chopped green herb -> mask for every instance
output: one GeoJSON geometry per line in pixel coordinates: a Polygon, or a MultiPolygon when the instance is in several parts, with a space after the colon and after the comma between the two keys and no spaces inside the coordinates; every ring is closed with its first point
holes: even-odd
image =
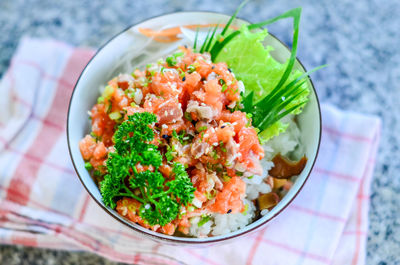
{"type": "Polygon", "coordinates": [[[97,143],[100,139],[101,141],[101,137],[97,135],[93,132],[90,133],[90,134],[95,140],[97,143]]]}
{"type": "Polygon", "coordinates": [[[225,153],[227,152],[227,149],[225,147],[223,142],[221,140],[220,143],[219,143],[221,151],[225,153]]]}
{"type": "Polygon", "coordinates": [[[105,105],[107,106],[106,113],[110,113],[112,109],[112,102],[107,102],[109,103],[105,105]]]}
{"type": "Polygon", "coordinates": [[[89,171],[93,169],[93,167],[91,163],[90,162],[86,162],[85,165],[85,169],[89,171]]]}
{"type": "Polygon", "coordinates": [[[199,127],[197,131],[200,132],[207,130],[207,126],[203,126],[199,127]]]}
{"type": "Polygon", "coordinates": [[[208,200],[210,200],[214,198],[216,196],[217,192],[215,189],[212,189],[210,192],[206,193],[206,196],[208,200]]]}
{"type": "Polygon", "coordinates": [[[157,146],[149,143],[154,139],[154,133],[151,127],[149,126],[157,122],[157,117],[153,113],[144,112],[142,113],[136,113],[128,117],[128,119],[120,124],[114,135],[115,151],[110,153],[106,163],[107,165],[107,173],[100,185],[100,189],[105,205],[115,209],[117,200],[120,196],[133,198],[141,203],[139,214],[149,225],[159,225],[163,226],[169,223],[178,216],[181,205],[188,205],[193,199],[195,189],[188,176],[183,165],[175,162],[172,171],[174,175],[174,179],[168,182],[158,170],[162,162],[162,156],[157,146]],[[155,168],[154,172],[149,170],[138,172],[136,168],[136,164],[147,165],[151,165],[155,168]],[[129,184],[125,183],[127,178],[129,178],[129,184]],[[131,191],[137,189],[138,193],[131,191]]]}
{"type": "Polygon", "coordinates": [[[243,172],[237,171],[234,173],[238,176],[243,176],[243,172]]]}
{"type": "Polygon", "coordinates": [[[202,218],[198,223],[198,227],[201,227],[202,226],[210,220],[210,216],[206,215],[203,215],[202,218]]]}
{"type": "Polygon", "coordinates": [[[172,135],[172,137],[176,139],[182,144],[184,144],[186,140],[191,140],[191,136],[190,135],[186,135],[186,131],[184,130],[182,130],[178,135],[175,130],[173,130],[172,135]]]}
{"type": "Polygon", "coordinates": [[[177,52],[173,54],[174,58],[176,58],[184,56],[184,52],[177,52]]]}
{"type": "Polygon", "coordinates": [[[185,73],[181,68],[177,68],[179,75],[181,79],[185,77],[185,73]]]}
{"type": "Polygon", "coordinates": [[[247,215],[248,209],[248,204],[246,204],[244,208],[244,211],[242,213],[243,215],[247,215]]]}
{"type": "Polygon", "coordinates": [[[109,114],[110,119],[113,120],[119,120],[122,116],[120,112],[118,111],[114,112],[113,112],[109,114]]]}
{"type": "Polygon", "coordinates": [[[196,71],[196,67],[193,65],[189,65],[188,68],[188,72],[187,70],[188,73],[192,73],[196,71]]]}
{"type": "Polygon", "coordinates": [[[224,174],[222,176],[222,180],[225,182],[229,181],[231,179],[228,175],[224,174]]]}
{"type": "Polygon", "coordinates": [[[213,158],[213,159],[217,160],[219,157],[218,153],[214,150],[212,150],[211,155],[213,158]]]}
{"type": "Polygon", "coordinates": [[[189,112],[185,112],[184,114],[184,118],[190,122],[192,122],[193,119],[192,118],[190,113],[189,112]]]}
{"type": "Polygon", "coordinates": [[[108,85],[109,86],[106,86],[103,92],[101,97],[103,98],[103,101],[107,99],[107,100],[111,98],[112,94],[114,93],[114,89],[112,87],[108,85]]]}
{"type": "Polygon", "coordinates": [[[173,55],[166,58],[166,62],[169,67],[172,67],[176,65],[177,64],[177,60],[175,60],[179,57],[183,56],[184,54],[183,52],[179,52],[174,54],[173,55]]]}
{"type": "MultiPolygon", "coordinates": [[[[225,92],[227,88],[227,85],[225,84],[223,84],[221,90],[223,92],[225,92]]],[[[222,79],[221,78],[221,80],[222,80],[222,79]]]]}
{"type": "Polygon", "coordinates": [[[167,147],[167,153],[166,151],[165,156],[168,162],[169,161],[170,161],[174,159],[175,155],[174,156],[175,152],[175,147],[173,144],[172,147],[168,146],[167,147]]]}

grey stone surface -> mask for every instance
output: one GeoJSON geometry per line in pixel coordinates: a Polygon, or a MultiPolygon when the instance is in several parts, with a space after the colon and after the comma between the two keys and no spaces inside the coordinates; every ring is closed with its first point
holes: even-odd
{"type": "Polygon", "coordinates": [[[123,263],[118,263],[110,261],[94,254],[82,252],[72,252],[52,250],[33,248],[24,247],[20,246],[0,246],[0,264],[5,265],[73,265],[78,265],[82,264],[87,265],[123,265],[123,263]]]}
{"type": "MultiPolygon", "coordinates": [[[[342,108],[379,115],[383,121],[383,129],[381,143],[372,185],[367,264],[400,264],[400,154],[399,150],[400,138],[400,99],[400,54],[398,50],[400,46],[400,0],[363,0],[359,1],[345,0],[330,1],[312,0],[295,1],[291,0],[254,0],[241,12],[240,17],[253,21],[257,21],[274,16],[293,7],[302,6],[303,12],[299,51],[299,59],[309,68],[327,63],[331,66],[315,74],[313,78],[322,102],[330,102],[342,108]]],[[[119,1],[25,0],[0,0],[0,76],[4,74],[21,36],[26,35],[37,37],[54,38],[77,45],[99,47],[114,35],[129,25],[159,14],[176,11],[189,10],[208,10],[228,13],[232,13],[241,1],[233,0],[218,1],[178,0],[119,1]]],[[[115,264],[91,254],[46,250],[9,246],[0,246],[0,264],[115,264]]],[[[269,30],[286,42],[290,41],[290,23],[280,23],[269,30]]]]}

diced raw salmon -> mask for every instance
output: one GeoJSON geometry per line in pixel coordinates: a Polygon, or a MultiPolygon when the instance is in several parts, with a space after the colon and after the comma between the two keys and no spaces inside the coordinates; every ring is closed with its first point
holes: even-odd
{"type": "Polygon", "coordinates": [[[103,142],[99,142],[96,146],[96,147],[93,153],[93,157],[96,159],[101,159],[105,157],[106,155],[107,157],[107,150],[103,142]]]}
{"type": "Polygon", "coordinates": [[[182,110],[181,105],[177,99],[178,98],[169,98],[169,99],[158,105],[158,106],[154,108],[153,107],[154,111],[153,113],[157,115],[159,124],[166,124],[175,123],[181,120],[182,120],[183,114],[182,110]]]}
{"type": "Polygon", "coordinates": [[[223,214],[230,213],[236,213],[244,211],[244,205],[241,199],[245,196],[246,185],[243,180],[239,177],[234,176],[227,182],[224,184],[223,190],[216,195],[214,204],[210,205],[209,208],[211,211],[223,214]]]}
{"type": "Polygon", "coordinates": [[[81,151],[82,156],[85,160],[89,160],[91,158],[96,147],[96,143],[94,138],[89,135],[86,135],[79,143],[80,153],[81,151]]]}
{"type": "Polygon", "coordinates": [[[168,72],[160,73],[155,73],[153,77],[152,76],[152,81],[150,85],[151,90],[155,95],[160,96],[166,98],[173,96],[179,95],[182,91],[182,87],[183,85],[182,80],[181,80],[177,71],[166,71],[168,72]]]}
{"type": "Polygon", "coordinates": [[[185,75],[184,87],[186,91],[190,94],[197,90],[198,90],[201,85],[201,77],[199,73],[195,72],[188,74],[185,75]]]}
{"type": "Polygon", "coordinates": [[[254,155],[255,155],[260,159],[264,158],[264,153],[263,149],[260,144],[256,131],[252,128],[248,127],[248,128],[244,127],[239,131],[237,139],[239,144],[239,151],[241,154],[241,159],[242,161],[248,158],[250,150],[251,151],[253,151],[254,155]]]}

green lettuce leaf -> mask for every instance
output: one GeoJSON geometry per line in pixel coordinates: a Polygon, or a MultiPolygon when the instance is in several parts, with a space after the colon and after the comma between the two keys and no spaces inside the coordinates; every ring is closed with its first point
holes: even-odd
{"type": "Polygon", "coordinates": [[[289,123],[283,123],[280,121],[278,121],[274,123],[269,127],[258,134],[261,143],[263,143],[268,140],[274,137],[274,136],[278,136],[281,133],[285,132],[288,127],[289,127],[289,123]]]}
{"type": "MultiPolygon", "coordinates": [[[[240,30],[240,34],[230,41],[224,47],[219,53],[215,60],[217,62],[225,62],[233,71],[237,79],[242,81],[245,86],[245,96],[254,91],[254,101],[258,102],[271,92],[279,82],[287,67],[287,63],[280,63],[273,58],[270,53],[274,49],[270,46],[264,46],[263,41],[269,33],[266,29],[255,32],[251,32],[246,26],[242,26],[240,30]]],[[[278,121],[259,133],[260,140],[265,141],[285,131],[289,125],[278,121]]],[[[295,105],[308,100],[308,96],[310,92],[306,82],[301,86],[305,90],[285,108],[288,109],[295,105]]],[[[285,85],[296,79],[302,75],[301,71],[295,70],[290,75],[281,89],[285,89],[285,85]]],[[[291,113],[295,114],[299,114],[303,108],[298,108],[291,113]]]]}

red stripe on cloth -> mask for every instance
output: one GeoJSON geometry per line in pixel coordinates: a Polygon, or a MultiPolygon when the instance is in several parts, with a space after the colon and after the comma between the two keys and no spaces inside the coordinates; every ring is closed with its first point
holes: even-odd
{"type": "MultiPolygon", "coordinates": [[[[76,49],[70,57],[62,74],[63,79],[58,80],[56,91],[52,104],[44,120],[53,121],[59,126],[65,125],[68,103],[72,90],[71,84],[75,83],[81,71],[91,57],[93,52],[89,50],[80,49],[76,49]],[[68,82],[62,81],[64,80],[68,80],[68,82]]],[[[29,201],[29,195],[37,177],[37,174],[42,164],[28,159],[24,154],[24,156],[19,163],[9,185],[6,198],[11,201],[24,205],[29,201]]],[[[26,153],[30,155],[33,154],[37,157],[46,157],[49,151],[63,133],[59,130],[56,130],[52,127],[47,126],[44,123],[32,144],[26,153]]]]}
{"type": "MultiPolygon", "coordinates": [[[[363,201],[361,198],[363,196],[359,196],[361,197],[359,199],[357,196],[357,203],[356,222],[356,230],[361,230],[362,218],[362,213],[363,201]]],[[[355,250],[351,264],[354,265],[358,264],[358,262],[360,251],[361,239],[360,234],[356,234],[355,250]]],[[[360,186],[359,194],[363,195],[363,191],[364,183],[366,177],[366,173],[368,170],[368,165],[365,171],[363,179],[360,186]]]]}
{"type": "Polygon", "coordinates": [[[352,235],[350,236],[357,235],[367,235],[367,232],[365,231],[356,230],[354,231],[345,231],[344,230],[343,235],[352,235]]]}
{"type": "Polygon", "coordinates": [[[325,132],[332,135],[338,136],[338,137],[352,140],[362,142],[372,143],[373,139],[364,136],[356,135],[339,131],[335,129],[326,127],[327,126],[323,126],[322,129],[325,132]]]}
{"type": "Polygon", "coordinates": [[[82,205],[81,211],[78,219],[79,222],[82,222],[84,218],[88,205],[90,201],[90,196],[87,192],[85,195],[86,195],[85,199],[82,205]]]}
{"type": "Polygon", "coordinates": [[[95,246],[99,244],[99,242],[95,239],[85,234],[75,231],[74,231],[68,227],[65,227],[57,224],[53,224],[41,222],[32,219],[32,223],[46,228],[55,231],[56,234],[61,234],[65,236],[73,239],[80,243],[82,246],[86,247],[91,250],[94,251],[95,246]]]}
{"type": "Polygon", "coordinates": [[[32,107],[32,104],[21,98],[16,94],[13,94],[12,97],[12,101],[18,102],[23,106],[24,106],[29,109],[33,108],[32,107]]]}
{"type": "Polygon", "coordinates": [[[325,219],[330,220],[334,222],[345,223],[347,222],[347,219],[340,217],[324,213],[318,212],[317,211],[296,205],[293,204],[289,206],[289,209],[291,209],[314,216],[320,217],[325,219]]]}
{"type": "MultiPolygon", "coordinates": [[[[71,218],[70,216],[60,211],[47,207],[40,203],[35,201],[36,200],[31,200],[28,202],[44,210],[57,214],[70,218],[71,218]]],[[[15,191],[15,196],[20,196],[24,199],[29,199],[29,197],[28,196],[24,194],[20,194],[18,191],[10,190],[9,191],[14,193],[15,191]]],[[[0,186],[0,189],[6,191],[9,189],[2,186],[0,186]]],[[[4,201],[1,201],[0,204],[1,206],[3,202],[4,204],[4,201]]],[[[18,205],[14,203],[14,207],[12,208],[15,208],[15,205],[18,205]]],[[[13,203],[12,201],[11,203],[13,203]]]]}
{"type": "Polygon", "coordinates": [[[144,254],[138,254],[139,258],[139,264],[148,265],[148,264],[161,265],[180,265],[185,264],[180,261],[176,260],[170,260],[173,258],[169,257],[164,257],[157,253],[154,253],[154,255],[158,255],[161,257],[156,257],[152,256],[148,257],[142,255],[149,255],[146,253],[142,253],[144,254]]]}
{"type": "Polygon", "coordinates": [[[152,252],[157,253],[159,250],[161,246],[161,244],[160,243],[156,243],[152,248],[152,252]]]}
{"type": "Polygon", "coordinates": [[[138,264],[140,259],[139,254],[136,253],[134,256],[133,261],[134,264],[138,264]]]}
{"type": "Polygon", "coordinates": [[[65,124],[61,124],[63,125],[54,122],[50,120],[46,119],[41,120],[40,118],[34,115],[32,118],[41,122],[46,126],[52,127],[61,131],[64,131],[65,129],[65,124]]]}
{"type": "Polygon", "coordinates": [[[33,235],[29,235],[24,236],[18,235],[14,233],[11,237],[10,241],[11,241],[12,244],[23,245],[27,246],[36,247],[38,246],[38,243],[35,236],[33,235]]]}
{"type": "Polygon", "coordinates": [[[370,195],[358,194],[357,197],[358,199],[365,200],[369,200],[370,199],[370,195]]]}
{"type": "Polygon", "coordinates": [[[251,265],[256,252],[258,247],[260,244],[263,238],[264,234],[267,229],[266,228],[262,230],[261,230],[255,239],[254,243],[247,257],[246,261],[246,265],[251,265]]]}
{"type": "Polygon", "coordinates": [[[328,175],[336,178],[343,179],[353,182],[358,182],[359,180],[360,179],[354,176],[343,174],[337,172],[331,171],[324,169],[316,167],[315,166],[313,170],[318,173],[328,175]]]}
{"type": "Polygon", "coordinates": [[[66,172],[70,174],[75,174],[75,171],[70,168],[64,167],[61,166],[50,162],[48,162],[39,157],[36,157],[32,155],[13,149],[7,145],[9,144],[8,143],[6,139],[0,137],[0,142],[3,142],[5,146],[4,147],[6,150],[17,155],[23,156],[27,159],[34,160],[32,161],[37,162],[41,164],[46,165],[55,169],[59,171],[66,172]]]}
{"type": "Polygon", "coordinates": [[[272,245],[272,246],[283,249],[290,252],[295,253],[299,255],[303,256],[310,259],[316,260],[323,263],[330,264],[331,262],[329,259],[325,258],[325,257],[310,253],[307,253],[301,250],[294,248],[282,243],[277,242],[264,238],[261,241],[266,244],[272,245]]]}

